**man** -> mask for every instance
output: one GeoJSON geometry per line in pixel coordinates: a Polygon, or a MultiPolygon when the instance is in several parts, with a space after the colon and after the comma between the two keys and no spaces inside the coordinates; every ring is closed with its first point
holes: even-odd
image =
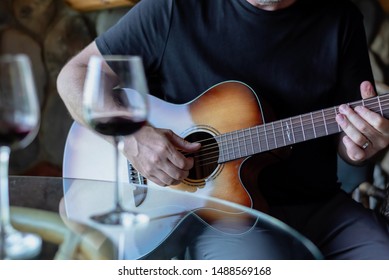
{"type": "MultiPolygon", "coordinates": [[[[80,102],[86,66],[91,55],[112,54],[135,54],[142,55],[151,93],[169,102],[181,104],[192,101],[212,86],[227,80],[238,80],[250,86],[271,108],[277,119],[287,118],[321,109],[375,96],[373,81],[368,55],[362,17],[358,10],[349,1],[333,0],[160,0],[143,0],[111,29],[99,37],[66,65],[58,77],[58,90],[73,117],[82,124],[80,102]]],[[[258,178],[258,187],[266,200],[269,213],[295,228],[315,243],[327,259],[389,259],[389,236],[387,223],[370,211],[363,208],[341,192],[336,173],[337,152],[347,161],[353,164],[362,164],[389,144],[389,121],[361,105],[353,109],[347,105],[341,105],[335,119],[343,131],[340,135],[323,137],[293,145],[287,158],[265,167],[258,178]]],[[[187,142],[169,130],[146,126],[142,130],[126,139],[125,155],[144,176],[161,186],[174,185],[186,178],[194,164],[193,158],[184,156],[182,152],[193,152],[200,148],[200,144],[187,142]]],[[[200,251],[193,250],[195,258],[208,258],[200,245],[200,251]]],[[[213,258],[227,257],[215,254],[213,258]]]]}

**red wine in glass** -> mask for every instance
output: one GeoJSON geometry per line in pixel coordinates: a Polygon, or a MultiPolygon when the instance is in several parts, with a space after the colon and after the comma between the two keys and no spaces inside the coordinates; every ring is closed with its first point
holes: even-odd
{"type": "Polygon", "coordinates": [[[9,146],[11,147],[19,143],[24,139],[31,133],[34,128],[34,127],[29,126],[25,126],[21,124],[10,123],[8,122],[0,121],[0,146],[9,146]]]}
{"type": "Polygon", "coordinates": [[[147,121],[143,119],[138,121],[126,116],[113,116],[111,117],[94,117],[90,122],[93,129],[99,133],[104,134],[102,135],[119,136],[128,135],[133,133],[139,130],[147,121]]]}

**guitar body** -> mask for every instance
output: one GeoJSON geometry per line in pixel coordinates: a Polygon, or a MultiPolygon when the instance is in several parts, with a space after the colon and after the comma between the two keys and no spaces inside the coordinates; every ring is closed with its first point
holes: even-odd
{"type": "MultiPolygon", "coordinates": [[[[195,155],[195,165],[187,179],[178,185],[170,186],[171,188],[226,200],[266,212],[266,204],[259,191],[256,180],[261,168],[275,159],[270,152],[225,162],[218,160],[218,147],[221,140],[214,140],[217,136],[228,132],[241,130],[263,124],[264,118],[260,102],[254,92],[245,84],[234,81],[228,81],[216,85],[191,102],[181,105],[171,104],[149,95],[150,110],[149,123],[154,127],[171,129],[177,134],[189,141],[202,141],[202,147],[212,146],[217,148],[211,151],[215,155],[207,159],[202,155],[195,155]]],[[[63,171],[63,177],[105,180],[114,180],[113,146],[93,132],[74,123],[71,129],[66,144],[63,171]]],[[[129,176],[125,156],[121,160],[121,180],[128,182],[129,176]]],[[[152,181],[147,181],[147,185],[154,185],[152,181]]]]}
{"type": "MultiPolygon", "coordinates": [[[[257,180],[260,173],[264,167],[287,156],[287,151],[279,148],[342,131],[335,121],[338,108],[333,107],[269,123],[264,123],[264,115],[269,116],[269,111],[264,111],[255,93],[245,84],[234,81],[227,81],[214,86],[189,103],[180,105],[171,104],[149,95],[150,110],[148,122],[154,127],[170,129],[190,142],[201,142],[202,146],[199,152],[192,155],[195,159],[194,167],[183,182],[170,188],[193,193],[203,197],[212,197],[233,202],[265,212],[267,208],[266,202],[261,195],[257,180]]],[[[214,204],[212,199],[188,199],[184,201],[176,201],[172,192],[166,192],[162,195],[145,191],[137,192],[139,185],[145,183],[151,187],[154,183],[142,177],[124,157],[120,157],[120,181],[134,183],[127,187],[135,187],[133,198],[140,212],[145,211],[150,215],[152,221],[141,234],[136,235],[137,240],[132,245],[129,258],[152,258],[162,244],[172,242],[176,246],[187,232],[179,230],[181,226],[193,225],[187,218],[193,215],[213,227],[214,221],[224,217],[229,221],[235,218],[247,226],[243,230],[249,229],[255,222],[255,217],[242,211],[218,204],[214,204]]],[[[114,181],[114,147],[97,134],[75,123],[73,123],[66,142],[63,165],[63,177],[110,181],[114,181]]],[[[83,186],[79,188],[69,187],[70,191],[65,192],[67,213],[70,219],[81,220],[80,216],[85,210],[85,202],[93,195],[101,196],[101,192],[94,192],[99,182],[93,182],[91,191],[85,190],[85,182],[80,182],[83,186]],[[76,200],[81,195],[70,195],[80,189],[87,197],[76,200]]],[[[364,106],[388,118],[389,108],[380,105],[389,104],[389,94],[350,104],[350,106],[364,106]]],[[[87,207],[101,207],[101,203],[89,203],[87,207]]],[[[234,226],[233,233],[239,233],[234,226]]],[[[87,219],[80,222],[91,222],[87,219]]]]}

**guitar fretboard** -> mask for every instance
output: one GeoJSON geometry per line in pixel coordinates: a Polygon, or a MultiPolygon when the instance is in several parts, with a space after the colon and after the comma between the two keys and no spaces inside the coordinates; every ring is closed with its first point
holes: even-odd
{"type": "MultiPolygon", "coordinates": [[[[337,123],[335,118],[339,111],[339,106],[325,109],[277,121],[223,134],[215,137],[219,147],[219,158],[218,162],[221,163],[245,157],[259,153],[272,150],[305,141],[341,132],[341,128],[337,123]]],[[[357,106],[364,106],[386,118],[389,118],[389,94],[385,94],[379,96],[347,104],[354,109],[357,106]]]]}

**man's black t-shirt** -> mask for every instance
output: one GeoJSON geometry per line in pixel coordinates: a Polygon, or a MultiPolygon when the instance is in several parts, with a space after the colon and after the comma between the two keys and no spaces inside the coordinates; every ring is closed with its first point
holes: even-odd
{"type": "MultiPolygon", "coordinates": [[[[373,80],[368,55],[362,16],[355,6],[348,1],[338,0],[299,0],[288,8],[275,11],[267,11],[256,8],[244,0],[142,0],[112,28],[95,40],[102,54],[129,54],[142,56],[147,74],[151,93],[167,101],[180,104],[189,102],[215,84],[228,80],[237,80],[248,84],[272,110],[277,118],[285,118],[360,99],[359,86],[363,80],[373,80]]],[[[323,199],[339,188],[336,172],[336,141],[332,135],[294,145],[288,158],[262,170],[261,187],[269,202],[282,203],[323,199]]]]}

